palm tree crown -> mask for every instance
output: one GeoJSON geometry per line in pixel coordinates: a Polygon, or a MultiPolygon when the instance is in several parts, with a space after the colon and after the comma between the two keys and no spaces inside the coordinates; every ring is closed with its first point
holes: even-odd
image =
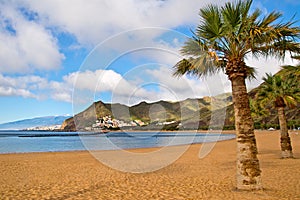
{"type": "Polygon", "coordinates": [[[258,98],[258,100],[262,105],[266,105],[270,103],[271,102],[273,102],[275,107],[284,107],[289,106],[287,107],[292,108],[296,106],[299,101],[300,103],[300,90],[298,87],[298,82],[296,78],[291,78],[284,80],[278,75],[266,74],[266,77],[263,78],[264,82],[261,86],[260,90],[257,94],[258,98]]]}
{"type": "Polygon", "coordinates": [[[187,40],[181,50],[182,55],[190,57],[179,62],[175,66],[176,70],[174,74],[179,76],[186,73],[201,76],[209,75],[217,72],[221,70],[225,71],[229,78],[235,73],[242,73],[245,77],[250,77],[254,75],[254,71],[252,67],[248,66],[244,63],[244,58],[250,53],[256,57],[261,56],[275,56],[283,59],[286,51],[299,52],[300,48],[296,41],[299,36],[300,31],[299,27],[291,27],[295,22],[279,23],[275,23],[282,15],[278,12],[272,12],[264,17],[259,9],[250,14],[250,7],[253,0],[239,1],[236,3],[227,3],[222,7],[218,7],[214,5],[210,5],[200,10],[199,14],[201,18],[200,23],[194,33],[193,31],[193,37],[187,40]]]}

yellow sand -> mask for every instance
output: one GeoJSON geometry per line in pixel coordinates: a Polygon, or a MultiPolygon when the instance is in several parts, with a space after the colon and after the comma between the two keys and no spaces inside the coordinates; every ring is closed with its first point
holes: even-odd
{"type": "MultiPolygon", "coordinates": [[[[139,174],[124,173],[112,169],[102,164],[87,152],[38,153],[0,155],[0,199],[126,199],[220,199],[224,200],[231,199],[292,199],[300,199],[300,133],[292,132],[291,137],[296,159],[280,159],[279,132],[261,131],[256,133],[259,152],[259,158],[261,165],[264,190],[249,192],[235,190],[235,166],[236,154],[235,150],[236,144],[234,140],[219,142],[208,156],[202,159],[197,158],[201,144],[192,145],[181,158],[171,165],[155,172],[139,174]]],[[[139,152],[148,152],[152,149],[133,150],[139,152]]]]}

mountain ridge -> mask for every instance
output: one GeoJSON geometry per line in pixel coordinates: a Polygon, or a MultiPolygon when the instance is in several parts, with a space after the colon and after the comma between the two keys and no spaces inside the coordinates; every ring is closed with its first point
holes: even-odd
{"type": "MultiPolygon", "coordinates": [[[[183,129],[204,129],[213,128],[234,129],[234,111],[232,101],[232,97],[230,93],[225,93],[210,97],[206,97],[194,99],[188,98],[182,101],[174,102],[160,100],[160,101],[148,103],[144,101],[132,106],[128,106],[120,104],[114,104],[104,103],[100,101],[94,103],[85,110],[77,114],[73,117],[65,120],[62,125],[62,129],[66,131],[71,131],[82,130],[93,125],[96,120],[107,115],[117,119],[126,121],[135,120],[141,120],[147,124],[149,129],[154,128],[153,124],[159,122],[164,121],[168,122],[175,121],[179,124],[183,124],[183,129]],[[224,126],[222,127],[211,127],[210,121],[212,117],[212,112],[214,120],[218,121],[223,120],[224,126]]],[[[276,109],[272,107],[265,108],[268,115],[259,115],[259,108],[255,108],[256,104],[254,102],[251,109],[255,128],[258,129],[279,128],[277,113],[276,109]]],[[[294,109],[285,108],[289,128],[296,128],[300,126],[300,103],[294,109]]],[[[250,101],[255,102],[257,101],[257,92],[264,82],[257,87],[248,92],[250,101]]],[[[280,70],[280,71],[275,74],[284,75],[284,71],[280,70]]],[[[147,127],[136,127],[142,129],[147,129],[147,127]]]]}
{"type": "Polygon", "coordinates": [[[129,106],[121,104],[111,104],[100,101],[95,102],[85,110],[75,115],[75,116],[64,121],[61,128],[66,131],[70,131],[83,130],[87,127],[91,127],[95,121],[105,116],[112,116],[112,118],[127,122],[136,120],[140,120],[149,125],[156,123],[175,121],[179,123],[183,123],[187,128],[193,129],[198,128],[197,124],[199,123],[203,127],[209,125],[208,120],[211,115],[212,106],[216,110],[223,109],[233,103],[228,100],[232,98],[229,94],[224,94],[218,97],[207,97],[195,99],[190,98],[176,102],[165,101],[161,100],[156,102],[149,103],[144,101],[132,106],[129,106]]]}
{"type": "Polygon", "coordinates": [[[42,117],[37,117],[26,119],[18,120],[10,122],[8,122],[0,124],[0,130],[20,130],[35,127],[46,126],[57,125],[61,125],[63,122],[65,120],[71,117],[69,116],[46,116],[42,117]]]}

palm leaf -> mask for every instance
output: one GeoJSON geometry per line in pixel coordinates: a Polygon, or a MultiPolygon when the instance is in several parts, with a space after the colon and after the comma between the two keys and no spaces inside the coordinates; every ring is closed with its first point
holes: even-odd
{"type": "Polygon", "coordinates": [[[298,86],[297,85],[297,81],[296,77],[285,80],[280,76],[279,75],[265,74],[267,75],[263,78],[264,82],[261,86],[257,94],[257,98],[260,105],[265,106],[269,105],[273,103],[275,107],[282,106],[287,106],[291,108],[295,107],[300,100],[300,91],[298,86]],[[278,105],[282,103],[284,104],[282,105],[278,105]]]}
{"type": "MultiPolygon", "coordinates": [[[[257,9],[250,13],[251,10],[252,0],[244,1],[240,0],[234,3],[230,2],[221,7],[214,5],[209,5],[200,9],[199,14],[200,18],[200,22],[195,31],[192,37],[187,40],[181,50],[182,55],[190,58],[176,64],[174,68],[179,70],[173,74],[177,75],[189,73],[200,77],[213,74],[221,69],[225,69],[227,64],[235,60],[241,61],[238,63],[243,63],[246,56],[250,54],[257,58],[260,56],[268,57],[273,56],[280,59],[284,59],[287,52],[300,54],[300,46],[298,42],[300,38],[300,27],[294,26],[296,22],[292,19],[286,22],[279,21],[283,14],[275,11],[263,16],[263,12],[257,9]],[[188,60],[190,64],[181,65],[188,60]],[[183,70],[184,66],[188,66],[183,70]]],[[[239,67],[244,70],[245,75],[249,77],[255,77],[254,68],[250,68],[244,65],[239,67]]],[[[236,72],[241,70],[232,70],[232,73],[236,72]]]]}

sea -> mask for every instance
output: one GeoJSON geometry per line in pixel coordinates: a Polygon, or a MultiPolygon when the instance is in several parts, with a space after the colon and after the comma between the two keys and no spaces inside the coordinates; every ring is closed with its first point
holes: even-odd
{"type": "Polygon", "coordinates": [[[56,132],[34,131],[0,131],[0,154],[13,153],[44,152],[82,151],[83,150],[109,150],[128,149],[141,148],[158,147],[180,145],[185,145],[197,143],[214,142],[228,140],[235,138],[234,134],[207,133],[185,132],[143,132],[109,132],[105,134],[101,133],[95,133],[77,132],[73,133],[67,132],[56,132]]]}

